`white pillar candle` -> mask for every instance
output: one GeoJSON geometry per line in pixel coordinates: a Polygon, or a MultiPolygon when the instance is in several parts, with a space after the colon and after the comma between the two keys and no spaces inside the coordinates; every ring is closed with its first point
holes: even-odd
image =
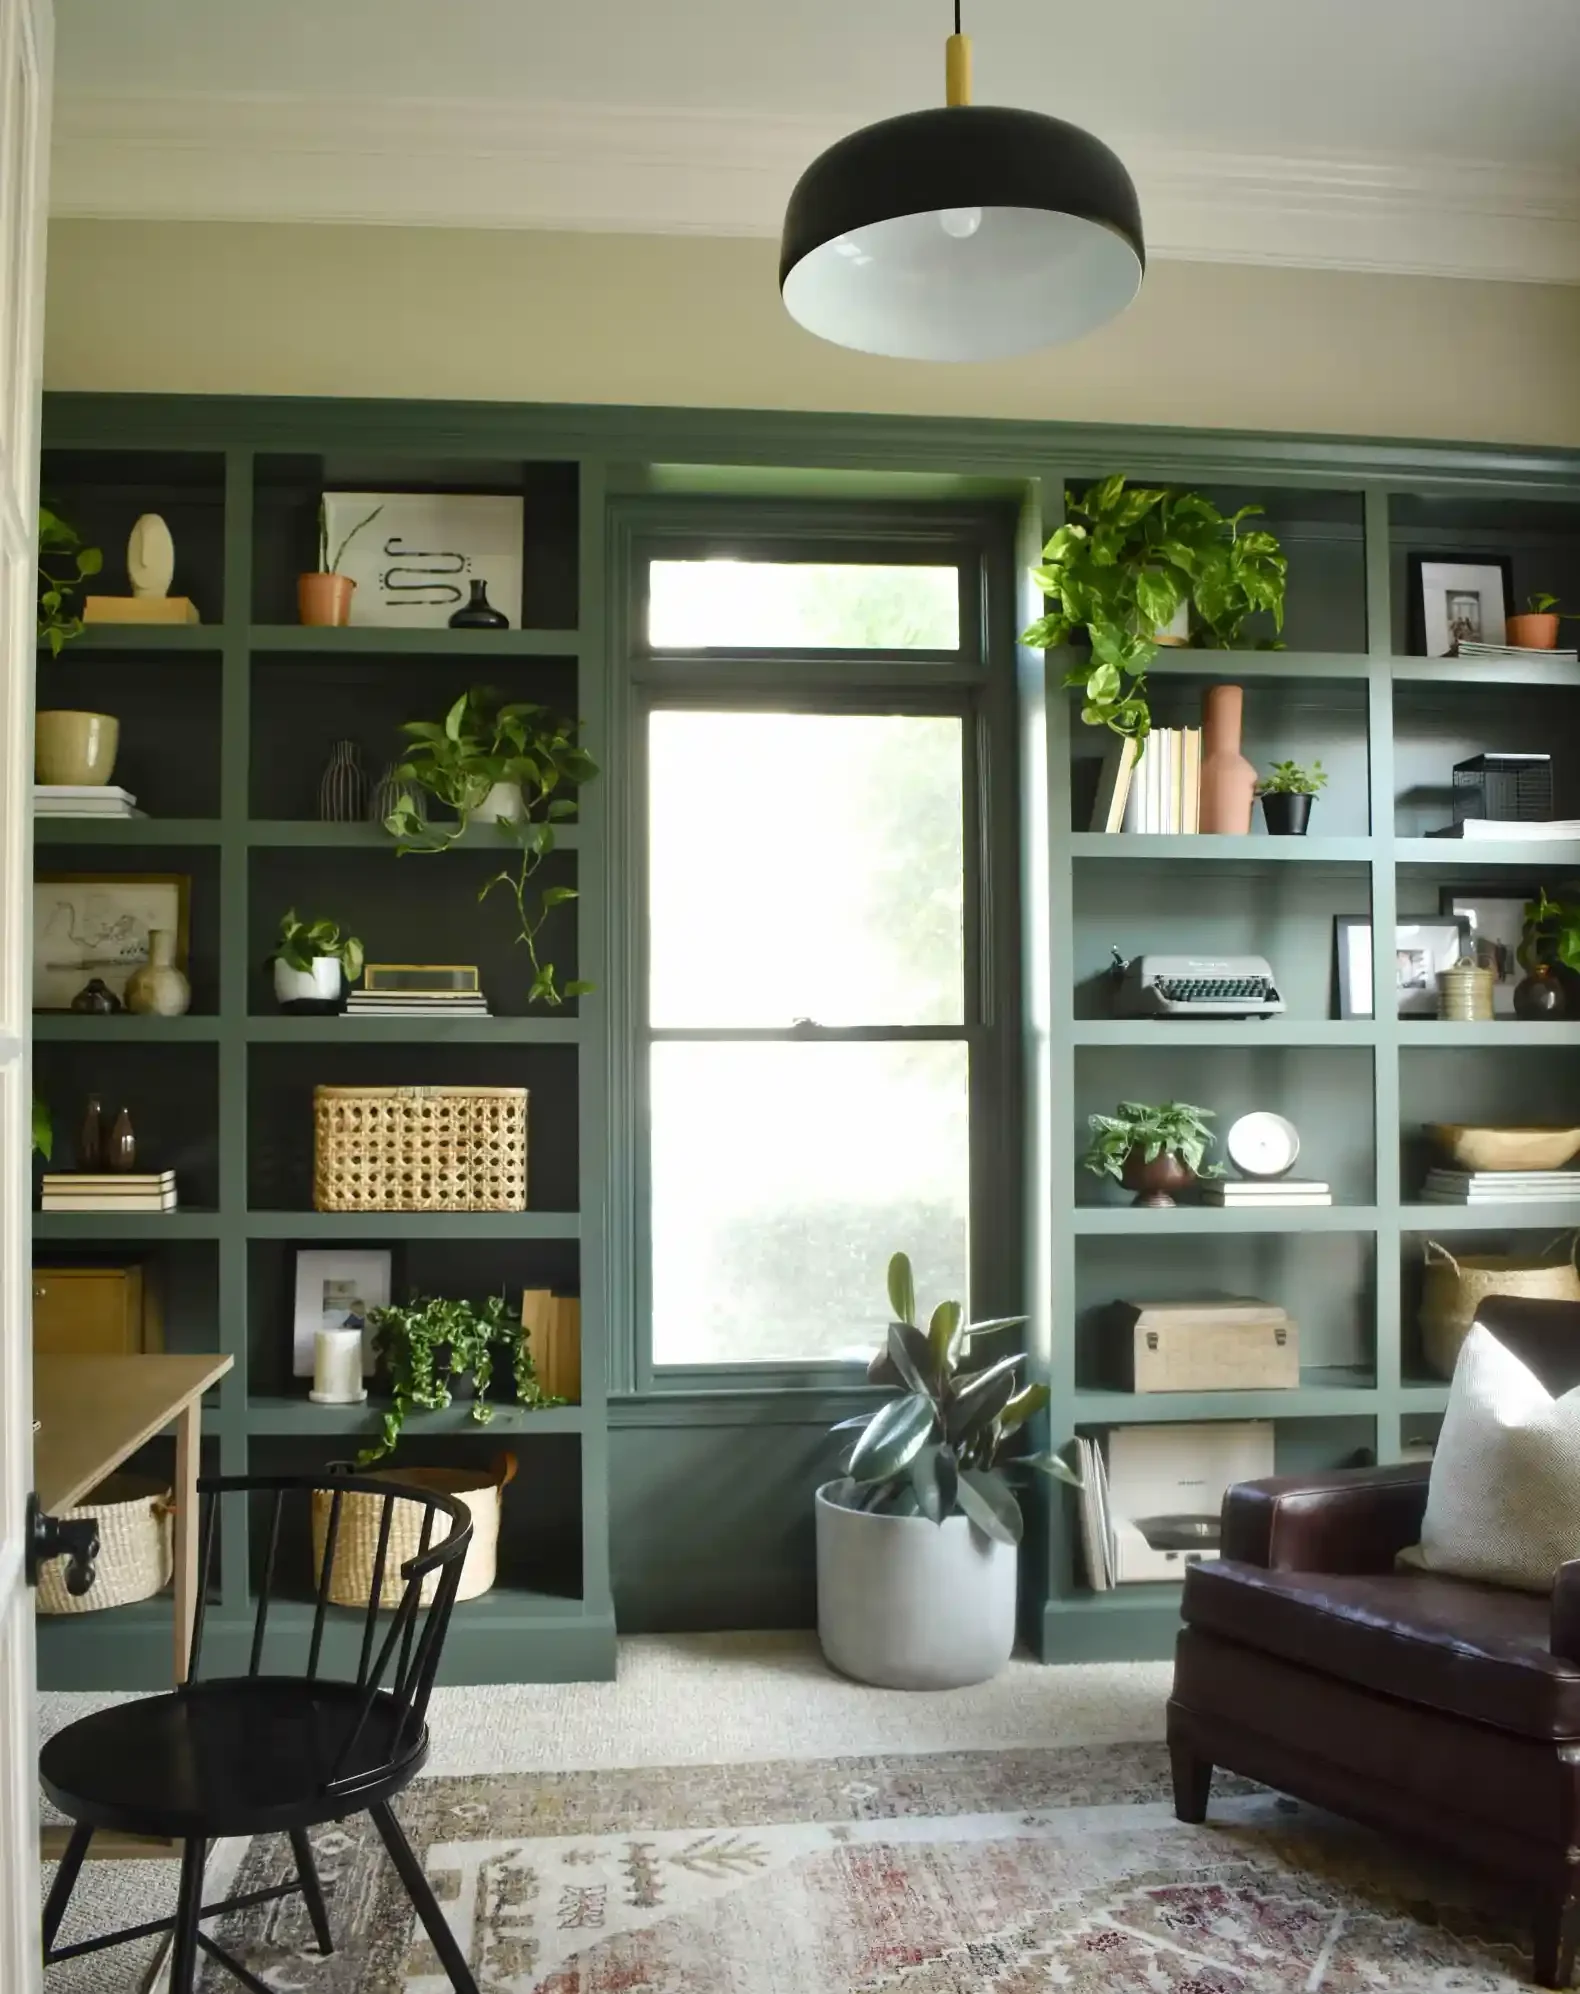
{"type": "Polygon", "coordinates": [[[321,1328],[316,1331],[314,1385],[308,1396],[313,1402],[323,1404],[348,1404],[365,1401],[367,1394],[363,1381],[363,1340],[361,1330],[353,1328],[321,1328]]]}

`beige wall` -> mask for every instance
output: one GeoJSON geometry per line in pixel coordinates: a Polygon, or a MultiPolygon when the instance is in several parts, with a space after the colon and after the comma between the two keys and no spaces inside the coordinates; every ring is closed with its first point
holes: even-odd
{"type": "Polygon", "coordinates": [[[959,368],[876,360],[821,345],[790,322],[777,300],[774,245],[765,241],[252,224],[131,224],[60,221],[50,231],[46,385],[66,389],[650,403],[1106,421],[1580,445],[1580,289],[1158,262],[1137,304],[1119,321],[1076,345],[1017,362],[959,368]]]}

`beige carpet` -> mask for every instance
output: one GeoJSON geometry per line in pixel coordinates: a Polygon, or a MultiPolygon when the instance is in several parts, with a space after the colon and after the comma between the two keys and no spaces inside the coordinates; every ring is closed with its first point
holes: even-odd
{"type": "MultiPolygon", "coordinates": [[[[993,1683],[954,1692],[910,1696],[851,1684],[827,1671],[812,1635],[738,1635],[632,1638],[622,1642],[617,1683],[440,1690],[431,1709],[435,1746],[429,1777],[839,1758],[873,1754],[922,1754],[1088,1745],[1160,1739],[1169,1670],[1158,1664],[1085,1666],[1053,1670],[1020,1660],[993,1683]]],[[[88,1864],[72,1907],[70,1938],[160,1915],[175,1901],[174,1864],[88,1864]]],[[[129,1947],[49,1970],[45,1994],[133,1994],[142,1987],[152,1948],[129,1947]]],[[[113,1698],[56,1695],[41,1697],[41,1727],[47,1733],[113,1698]]]]}

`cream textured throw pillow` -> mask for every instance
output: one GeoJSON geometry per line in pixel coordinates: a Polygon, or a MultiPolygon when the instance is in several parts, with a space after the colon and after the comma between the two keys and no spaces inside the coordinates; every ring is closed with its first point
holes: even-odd
{"type": "Polygon", "coordinates": [[[1431,1467],[1429,1493],[1418,1554],[1406,1558],[1435,1572],[1541,1592],[1550,1590],[1558,1565],[1580,1555],[1580,1386],[1555,1400],[1529,1368],[1479,1324],[1473,1326],[1458,1356],[1443,1425],[1431,1467]]]}

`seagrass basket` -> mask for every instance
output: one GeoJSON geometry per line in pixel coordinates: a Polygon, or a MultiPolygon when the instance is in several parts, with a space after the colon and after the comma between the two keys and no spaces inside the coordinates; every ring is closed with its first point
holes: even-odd
{"type": "Polygon", "coordinates": [[[1541,1257],[1467,1254],[1454,1255],[1436,1241],[1426,1241],[1420,1321],[1424,1356],[1430,1368],[1441,1377],[1452,1378],[1461,1345],[1468,1335],[1482,1301],[1493,1295],[1580,1302],[1580,1274],[1574,1262],[1580,1234],[1570,1236],[1568,1256],[1554,1259],[1552,1246],[1541,1257]]]}
{"type": "Polygon", "coordinates": [[[49,1614],[83,1614],[130,1604],[154,1596],[170,1581],[173,1567],[171,1540],[171,1491],[167,1484],[145,1477],[117,1473],[98,1486],[78,1506],[58,1513],[66,1520],[95,1518],[101,1543],[94,1583],[85,1594],[74,1596],[66,1589],[66,1560],[53,1559],[40,1565],[36,1601],[38,1612],[49,1614]]]}
{"type": "MultiPolygon", "coordinates": [[[[516,1456],[503,1451],[486,1470],[426,1467],[373,1471],[381,1481],[458,1497],[471,1513],[474,1531],[463,1560],[457,1601],[470,1600],[488,1591],[495,1582],[503,1491],[516,1474],[516,1456]]],[[[335,1605],[364,1608],[373,1596],[383,1497],[350,1491],[342,1495],[328,1598],[335,1605]]],[[[401,1566],[419,1555],[424,1511],[420,1504],[397,1501],[393,1506],[379,1589],[380,1608],[394,1609],[402,1595],[401,1566]]],[[[311,1500],[315,1583],[321,1575],[333,1500],[332,1489],[315,1489],[311,1500]]],[[[424,1581],[422,1604],[429,1604],[438,1583],[436,1573],[424,1581]]],[[[444,1527],[435,1527],[428,1549],[443,1537],[444,1527]]]]}
{"type": "Polygon", "coordinates": [[[519,1088],[448,1086],[402,1087],[319,1087],[314,1092],[315,1131],[314,1204],[319,1211],[516,1211],[527,1205],[527,1090],[519,1088]]]}

